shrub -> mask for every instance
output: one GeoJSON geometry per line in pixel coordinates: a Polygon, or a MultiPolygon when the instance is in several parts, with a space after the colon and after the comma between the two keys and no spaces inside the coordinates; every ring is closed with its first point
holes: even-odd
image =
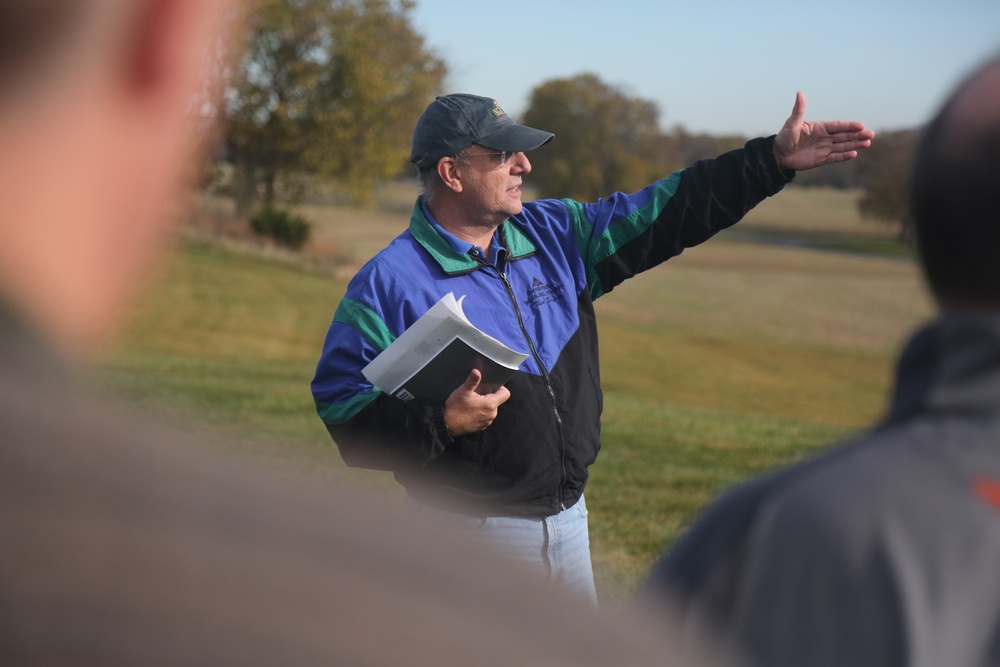
{"type": "Polygon", "coordinates": [[[256,235],[271,239],[278,244],[296,250],[300,249],[308,240],[311,233],[311,223],[304,217],[293,214],[287,210],[265,207],[251,217],[250,224],[253,231],[256,235]]]}

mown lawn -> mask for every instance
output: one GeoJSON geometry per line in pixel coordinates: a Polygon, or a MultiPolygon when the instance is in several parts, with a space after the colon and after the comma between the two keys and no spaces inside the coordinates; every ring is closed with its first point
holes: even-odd
{"type": "Polygon", "coordinates": [[[588,492],[598,573],[606,596],[627,594],[651,563],[714,494],[752,474],[798,458],[862,429],[884,412],[892,368],[901,338],[931,311],[912,262],[726,241],[720,237],[628,282],[596,302],[601,330],[602,378],[606,399],[602,449],[588,492]]]}
{"type": "Polygon", "coordinates": [[[186,240],[176,251],[129,321],[123,335],[98,365],[98,378],[135,405],[178,424],[191,420],[191,429],[220,435],[219,441],[281,464],[321,469],[324,473],[341,474],[345,471],[334,446],[314,411],[309,385],[325,332],[344,285],[325,273],[286,256],[267,254],[206,240],[186,240]]]}
{"type": "MultiPolygon", "coordinates": [[[[931,311],[913,262],[740,242],[723,236],[623,285],[598,301],[605,406],[602,453],[592,470],[588,496],[595,563],[601,597],[612,606],[629,594],[652,562],[714,494],[752,474],[798,458],[865,427],[883,411],[893,363],[901,338],[931,311]]],[[[316,206],[311,210],[318,221],[317,243],[303,260],[213,241],[189,239],[182,243],[133,316],[122,338],[98,364],[97,377],[136,404],[226,442],[235,440],[244,454],[326,475],[347,476],[398,494],[389,475],[346,469],[314,411],[308,386],[323,337],[350,270],[316,260],[331,253],[343,261],[390,238],[405,227],[408,211],[338,209],[316,206]]]]}

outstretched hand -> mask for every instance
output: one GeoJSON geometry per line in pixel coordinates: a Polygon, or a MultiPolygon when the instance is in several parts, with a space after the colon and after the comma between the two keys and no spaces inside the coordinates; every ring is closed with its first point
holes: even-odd
{"type": "Polygon", "coordinates": [[[486,429],[497,416],[499,406],[510,398],[510,391],[502,385],[491,393],[481,394],[482,373],[474,368],[463,384],[451,393],[444,406],[444,415],[449,434],[455,437],[472,433],[486,429]]]}
{"type": "Polygon", "coordinates": [[[864,129],[863,123],[851,121],[805,121],[805,95],[798,91],[791,115],[777,135],[774,142],[774,152],[780,166],[785,169],[796,170],[805,170],[824,165],[854,159],[860,150],[869,147],[874,136],[874,131],[864,129]]]}

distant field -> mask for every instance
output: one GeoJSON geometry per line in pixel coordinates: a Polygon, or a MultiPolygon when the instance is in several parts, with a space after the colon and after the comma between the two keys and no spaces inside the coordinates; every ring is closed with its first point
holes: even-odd
{"type": "Polygon", "coordinates": [[[892,237],[894,233],[891,227],[883,223],[862,218],[856,205],[861,192],[854,190],[842,190],[826,187],[797,187],[792,185],[785,188],[780,194],[761,203],[740,223],[740,227],[761,228],[789,231],[821,231],[829,233],[866,237],[892,237]]]}
{"type": "MultiPolygon", "coordinates": [[[[792,460],[866,426],[884,410],[891,368],[900,339],[931,311],[912,262],[756,244],[720,237],[620,286],[597,302],[602,340],[602,370],[606,400],[602,450],[588,488],[596,569],[602,598],[613,605],[627,595],[652,562],[714,494],[754,472],[792,460]]],[[[345,469],[313,409],[308,385],[327,325],[354,265],[406,227],[413,188],[405,183],[385,190],[380,208],[365,210],[315,205],[304,209],[317,223],[317,236],[304,261],[281,253],[199,239],[184,242],[132,320],[124,337],[99,365],[99,378],[143,407],[171,415],[198,416],[191,428],[242,440],[241,450],[269,461],[338,477],[349,476],[398,494],[388,475],[345,469]]],[[[858,221],[828,218],[844,206],[822,191],[783,192],[762,215],[772,226],[816,210],[815,224],[829,230],[847,230],[858,221]],[[794,213],[780,208],[784,198],[794,213]]]]}
{"type": "MultiPolygon", "coordinates": [[[[602,381],[606,396],[602,454],[593,469],[588,499],[594,518],[595,559],[611,573],[643,572],[653,554],[674,538],[696,510],[720,490],[753,472],[786,462],[864,427],[884,412],[894,358],[901,338],[931,312],[914,266],[909,262],[728,242],[718,238],[620,286],[597,302],[602,344],[602,381]]],[[[635,580],[626,580],[623,586],[627,591],[635,580]]]]}
{"type": "MultiPolygon", "coordinates": [[[[881,222],[863,219],[857,209],[858,191],[818,187],[804,187],[788,186],[777,196],[760,203],[733,231],[741,234],[800,235],[851,239],[868,243],[895,242],[897,235],[895,227],[881,222]]],[[[313,238],[303,252],[307,257],[332,259],[349,266],[377,252],[385,243],[406,228],[414,200],[419,190],[417,183],[409,178],[383,185],[375,195],[376,205],[368,210],[318,203],[304,204],[298,210],[314,223],[313,238]]],[[[229,207],[228,202],[215,201],[210,205],[217,209],[229,207]]],[[[525,186],[527,200],[533,196],[530,186],[525,186]]],[[[817,244],[822,246],[822,237],[817,244]]]]}

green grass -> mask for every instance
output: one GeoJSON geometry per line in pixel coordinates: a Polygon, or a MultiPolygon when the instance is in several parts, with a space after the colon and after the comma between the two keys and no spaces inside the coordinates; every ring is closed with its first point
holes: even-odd
{"type": "MultiPolygon", "coordinates": [[[[236,443],[244,452],[284,465],[317,469],[334,474],[346,474],[336,449],[314,411],[309,385],[327,327],[345,285],[299,261],[226,247],[221,244],[191,239],[181,245],[125,328],[123,336],[96,368],[98,379],[138,408],[199,431],[220,435],[219,442],[236,443]]],[[[388,485],[381,475],[371,474],[364,480],[388,485]]]]}
{"type": "Polygon", "coordinates": [[[756,473],[797,459],[868,426],[884,412],[894,359],[904,336],[932,311],[914,264],[906,261],[729,241],[720,237],[620,286],[596,303],[601,336],[602,383],[606,394],[602,452],[592,471],[587,500],[591,511],[596,571],[606,600],[628,594],[659,553],[674,540],[707,501],[727,487],[756,473]]]}
{"type": "Polygon", "coordinates": [[[591,519],[591,535],[596,574],[603,600],[616,602],[625,599],[654,561],[700,510],[717,493],[755,473],[791,461],[846,435],[852,430],[801,420],[679,406],[651,398],[635,398],[613,391],[608,395],[602,436],[604,444],[598,463],[593,468],[587,493],[591,519]]]}
{"type": "Polygon", "coordinates": [[[881,222],[865,219],[860,214],[856,203],[862,193],[858,190],[844,190],[821,186],[799,187],[793,185],[787,187],[777,196],[766,200],[753,209],[739,225],[744,228],[753,230],[762,229],[779,230],[785,232],[811,232],[822,231],[830,234],[869,238],[891,238],[896,235],[892,226],[881,222]]]}
{"type": "MultiPolygon", "coordinates": [[[[883,412],[897,347],[907,332],[932,311],[912,261],[740,242],[722,236],[622,285],[598,301],[605,406],[601,455],[592,469],[588,495],[596,573],[601,597],[613,605],[628,595],[651,564],[715,494],[750,475],[799,458],[867,426],[883,412]]],[[[98,378],[135,404],[223,441],[236,440],[239,450],[272,463],[358,480],[398,494],[390,475],[345,468],[314,410],[308,387],[326,329],[353,266],[363,256],[405,228],[408,214],[399,203],[406,194],[393,191],[392,206],[374,211],[312,206],[319,234],[303,259],[211,241],[184,241],[133,316],[122,337],[96,368],[98,378]],[[342,263],[336,267],[319,260],[332,255],[342,263]]],[[[836,216],[827,192],[814,203],[820,220],[836,216]]],[[[793,192],[792,203],[801,207],[804,194],[793,192]]]]}

